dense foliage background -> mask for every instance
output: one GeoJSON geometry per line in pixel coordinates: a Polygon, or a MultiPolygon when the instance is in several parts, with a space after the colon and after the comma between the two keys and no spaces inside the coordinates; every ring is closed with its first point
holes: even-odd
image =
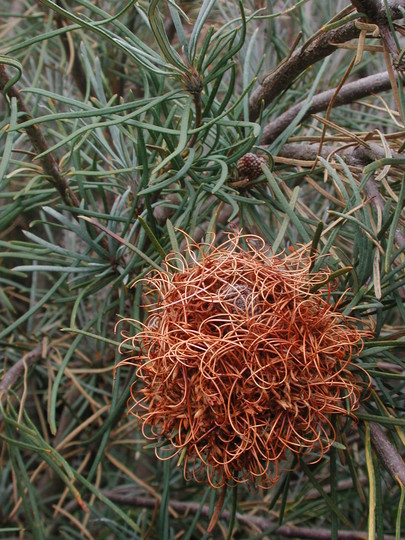
{"type": "Polygon", "coordinates": [[[181,249],[184,231],[198,241],[213,231],[219,237],[232,226],[260,235],[277,252],[306,245],[318,254],[314,269],[327,265],[340,277],[336,295],[347,289],[343,311],[375,325],[374,338],[367,343],[356,362],[371,375],[372,389],[355,421],[339,419],[335,447],[317,463],[306,455],[267,492],[238,489],[234,521],[230,489],[213,538],[402,538],[405,532],[401,517],[404,499],[405,468],[402,460],[404,437],[404,233],[405,103],[403,89],[403,1],[289,0],[204,1],[0,0],[0,152],[0,342],[2,363],[0,445],[0,537],[47,539],[203,538],[218,495],[215,489],[185,480],[175,461],[159,462],[126,408],[130,385],[137,377],[131,368],[113,369],[119,361],[120,316],[144,320],[141,278],[171,251],[181,249]],[[249,152],[263,157],[262,174],[254,179],[242,173],[237,161],[249,152]]]}

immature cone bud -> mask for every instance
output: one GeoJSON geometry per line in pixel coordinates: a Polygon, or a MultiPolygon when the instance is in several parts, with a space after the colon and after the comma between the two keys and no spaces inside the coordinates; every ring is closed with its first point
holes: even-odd
{"type": "Polygon", "coordinates": [[[259,157],[252,153],[246,153],[243,157],[239,159],[237,163],[238,171],[241,176],[249,178],[251,180],[255,179],[262,174],[261,164],[265,161],[263,158],[259,157]]]}

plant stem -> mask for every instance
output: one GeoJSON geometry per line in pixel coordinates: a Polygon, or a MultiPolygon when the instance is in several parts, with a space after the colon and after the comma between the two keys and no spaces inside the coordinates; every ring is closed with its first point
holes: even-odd
{"type": "MultiPolygon", "coordinates": [[[[259,87],[252,94],[249,101],[249,114],[250,120],[254,121],[258,118],[262,106],[267,107],[278,96],[285,90],[291,86],[298,76],[311,66],[327,57],[337,50],[339,45],[356,38],[360,32],[356,25],[356,21],[352,20],[336,28],[333,28],[327,31],[321,29],[305,44],[299,49],[294,52],[287,60],[283,62],[263,80],[259,87]]],[[[400,7],[405,7],[403,0],[399,2],[390,1],[389,4],[391,11],[391,19],[398,19],[403,17],[400,7]]],[[[381,26],[381,21],[386,21],[386,15],[384,6],[379,4],[378,20],[372,21],[381,26]]]]}
{"type": "Polygon", "coordinates": [[[370,434],[372,443],[377,453],[394,480],[398,481],[400,484],[405,485],[405,464],[399,453],[378,424],[370,422],[370,434]]]}
{"type": "MultiPolygon", "coordinates": [[[[253,526],[263,531],[272,530],[272,534],[288,538],[296,538],[314,540],[330,540],[331,536],[330,529],[324,528],[319,528],[301,527],[289,525],[284,525],[278,528],[274,520],[270,518],[236,512],[236,518],[238,522],[249,526],[253,526]]],[[[156,499],[150,497],[136,496],[131,493],[126,494],[122,488],[102,492],[104,496],[116,503],[135,506],[142,508],[155,508],[156,504],[156,499]]],[[[170,506],[180,513],[190,512],[194,513],[200,510],[200,516],[209,517],[209,507],[205,504],[201,509],[199,503],[178,501],[171,501],[170,506]]],[[[366,532],[345,530],[338,531],[338,540],[368,540],[366,532]]],[[[231,511],[224,509],[221,515],[222,519],[229,521],[231,518],[231,511]]],[[[77,504],[74,500],[67,506],[67,510],[71,510],[77,504]]],[[[389,535],[384,535],[383,540],[395,540],[395,536],[389,535]]]]}
{"type": "MultiPolygon", "coordinates": [[[[388,72],[383,72],[368,76],[350,83],[345,84],[336,96],[333,105],[335,107],[348,104],[372,94],[379,93],[390,89],[391,85],[388,72]]],[[[269,144],[288,127],[303,107],[305,101],[302,101],[287,110],[264,128],[261,144],[269,144]]],[[[323,111],[327,109],[337,89],[332,89],[320,93],[312,98],[311,104],[301,121],[315,113],[323,111]]]]}
{"type": "MultiPolygon", "coordinates": [[[[80,203],[76,195],[70,188],[66,179],[61,173],[58,165],[55,159],[50,152],[38,159],[41,165],[48,181],[58,190],[65,204],[71,207],[80,207],[80,203]]],[[[48,150],[48,146],[40,128],[35,124],[26,128],[26,132],[36,153],[41,154],[48,150]]],[[[18,110],[22,115],[22,121],[30,120],[31,118],[19,92],[13,85],[7,91],[7,95],[11,98],[15,98],[18,105],[18,110]]],[[[10,80],[6,72],[4,65],[0,63],[0,89],[2,93],[10,80]]]]}
{"type": "MultiPolygon", "coordinates": [[[[52,154],[49,152],[38,159],[45,174],[45,178],[49,182],[56,188],[65,204],[72,208],[80,208],[80,202],[76,195],[70,187],[67,180],[61,173],[59,166],[52,154]]],[[[35,151],[38,155],[43,154],[49,149],[44,136],[39,126],[35,124],[26,128],[26,132],[35,151]]],[[[22,114],[21,117],[24,122],[32,118],[28,111],[19,91],[13,85],[5,92],[9,98],[15,98],[17,102],[18,110],[22,114]]],[[[5,69],[4,64],[0,64],[0,91],[3,93],[10,79],[5,69]]],[[[103,237],[101,240],[102,247],[108,252],[110,251],[107,238],[103,237]]],[[[76,215],[73,212],[73,216],[77,219],[76,215]]]]}

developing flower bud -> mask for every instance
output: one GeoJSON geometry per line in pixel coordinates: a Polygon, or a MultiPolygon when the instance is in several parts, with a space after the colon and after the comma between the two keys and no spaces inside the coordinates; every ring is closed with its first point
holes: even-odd
{"type": "Polygon", "coordinates": [[[261,164],[265,162],[264,158],[259,157],[252,153],[248,153],[238,160],[237,165],[240,176],[247,177],[250,181],[255,179],[262,174],[261,164]]]}

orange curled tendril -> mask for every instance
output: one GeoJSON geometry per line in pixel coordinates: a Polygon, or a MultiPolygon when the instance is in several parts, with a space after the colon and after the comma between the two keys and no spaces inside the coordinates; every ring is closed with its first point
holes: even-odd
{"type": "Polygon", "coordinates": [[[156,453],[162,460],[180,454],[185,473],[218,487],[235,482],[248,482],[266,487],[274,483],[288,451],[299,454],[316,449],[318,457],[328,450],[335,437],[329,416],[335,414],[345,414],[358,408],[361,386],[348,366],[363,346],[363,339],[371,333],[356,327],[356,319],[344,316],[330,303],[331,285],[325,285],[310,293],[313,286],[327,281],[329,270],[310,275],[311,259],[298,251],[286,256],[273,256],[258,236],[232,233],[227,241],[217,247],[212,243],[195,245],[189,239],[185,255],[169,254],[161,272],[154,271],[143,281],[156,303],[148,306],[149,314],[140,332],[133,336],[123,335],[123,344],[130,344],[136,352],[119,364],[135,365],[142,386],[137,383],[131,388],[129,410],[140,419],[145,437],[157,441],[156,453]]]}

